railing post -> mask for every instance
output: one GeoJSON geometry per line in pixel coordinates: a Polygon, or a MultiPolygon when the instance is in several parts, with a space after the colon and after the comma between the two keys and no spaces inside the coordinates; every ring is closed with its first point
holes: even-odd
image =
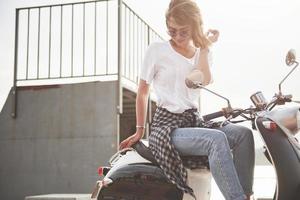
{"type": "Polygon", "coordinates": [[[122,95],[122,58],[122,2],[123,2],[122,0],[118,0],[118,104],[117,111],[118,109],[118,114],[122,114],[123,113],[122,98],[123,98],[122,95]]]}
{"type": "MultiPolygon", "coordinates": [[[[148,104],[147,108],[148,110],[147,114],[148,112],[147,123],[147,136],[146,134],[147,139],[148,139],[150,131],[150,126],[152,119],[152,109],[151,96],[151,92],[150,90],[148,100],[148,104]]],[[[150,44],[150,28],[151,27],[147,26],[147,48],[150,44]]]]}
{"type": "Polygon", "coordinates": [[[15,39],[14,56],[14,76],[13,80],[12,95],[12,111],[11,116],[14,118],[18,117],[17,116],[17,74],[18,56],[18,41],[19,23],[19,9],[16,9],[15,20],[15,39]]]}
{"type": "Polygon", "coordinates": [[[120,142],[120,117],[122,116],[120,116],[123,112],[123,101],[122,82],[122,39],[122,6],[123,2],[122,0],[118,0],[118,78],[117,85],[118,83],[117,90],[117,147],[120,142]]]}

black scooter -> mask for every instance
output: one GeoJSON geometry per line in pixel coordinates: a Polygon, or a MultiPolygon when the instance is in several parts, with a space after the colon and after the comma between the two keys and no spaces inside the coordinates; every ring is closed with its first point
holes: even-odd
{"type": "MultiPolygon", "coordinates": [[[[258,92],[253,94],[250,98],[255,106],[244,109],[233,109],[228,99],[204,87],[198,82],[194,80],[192,87],[206,90],[222,98],[226,99],[228,106],[220,111],[207,115],[203,116],[204,122],[217,124],[221,126],[227,122],[236,123],[247,121],[252,122],[252,128],[260,134],[264,142],[265,154],[268,159],[275,168],[277,183],[273,200],[300,200],[300,145],[295,136],[300,131],[300,106],[297,101],[292,101],[292,95],[283,95],[281,89],[281,85],[286,79],[296,68],[299,65],[295,58],[295,53],[291,49],[286,58],[286,64],[289,66],[295,65],[290,72],[279,84],[279,93],[275,95],[271,101],[267,102],[262,93],[258,92]],[[224,122],[212,122],[212,120],[222,116],[226,118],[224,122]],[[295,106],[283,106],[288,102],[294,102],[295,106]]],[[[151,200],[155,199],[166,200],[177,200],[188,199],[188,197],[183,197],[183,193],[173,184],[169,182],[157,164],[148,148],[146,141],[140,141],[131,148],[125,149],[116,153],[110,160],[110,167],[99,167],[99,174],[104,175],[103,179],[97,182],[92,194],[92,199],[105,200],[151,200]]],[[[202,187],[194,187],[197,199],[206,200],[210,199],[210,178],[209,175],[202,187]]],[[[208,166],[203,166],[203,170],[208,172],[208,166]]]]}

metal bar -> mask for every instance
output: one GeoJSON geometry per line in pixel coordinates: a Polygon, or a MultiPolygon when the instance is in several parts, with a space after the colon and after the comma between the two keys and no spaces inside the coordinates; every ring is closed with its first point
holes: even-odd
{"type": "MultiPolygon", "coordinates": [[[[141,22],[140,32],[141,36],[140,51],[141,49],[140,63],[139,67],[141,67],[138,69],[141,69],[142,65],[142,63],[144,52],[144,42],[142,42],[146,40],[145,39],[143,29],[143,23],[141,22]]],[[[140,71],[139,72],[140,74],[140,71]]]]}
{"type": "Polygon", "coordinates": [[[53,7],[66,6],[70,5],[85,4],[97,2],[112,1],[114,0],[93,0],[93,1],[77,2],[72,3],[58,4],[53,4],[38,6],[28,7],[24,7],[16,8],[19,10],[34,9],[40,8],[53,7]]]}
{"type": "Polygon", "coordinates": [[[142,61],[144,53],[144,42],[145,40],[144,33],[143,29],[144,25],[141,21],[140,33],[141,35],[140,52],[141,50],[140,54],[139,67],[139,73],[140,75],[142,65],[142,61]]]}
{"type": "MultiPolygon", "coordinates": [[[[143,42],[144,40],[143,44],[143,48],[145,51],[147,44],[147,37],[146,39],[147,33],[146,35],[147,30],[147,26],[143,23],[143,35],[144,39],[143,42]]],[[[144,54],[145,56],[145,52],[144,50],[144,54]]]]}
{"type": "MultiPolygon", "coordinates": [[[[131,15],[131,10],[129,13],[129,55],[132,55],[132,44],[131,40],[132,36],[132,29],[131,31],[132,25],[131,27],[132,22],[131,15]]],[[[129,67],[128,71],[129,69],[129,74],[128,78],[131,79],[131,72],[132,60],[132,56],[129,56],[129,65],[128,69],[129,67]]]]}
{"type": "Polygon", "coordinates": [[[136,59],[135,60],[136,56],[136,47],[135,49],[136,42],[135,37],[136,39],[135,34],[135,25],[136,27],[135,18],[136,20],[134,13],[133,14],[133,52],[132,56],[133,60],[133,66],[132,64],[133,70],[132,68],[133,72],[132,71],[133,78],[132,76],[133,80],[132,78],[133,82],[135,79],[135,73],[136,61],[135,63],[136,59]]]}
{"type": "Polygon", "coordinates": [[[108,17],[108,2],[107,0],[106,7],[106,75],[108,72],[108,58],[109,60],[108,53],[108,22],[109,24],[108,17]]]}
{"type": "Polygon", "coordinates": [[[40,7],[38,10],[38,38],[37,53],[37,78],[39,78],[39,66],[40,52],[40,7]]]}
{"type": "Polygon", "coordinates": [[[83,4],[83,76],[85,76],[85,4],[83,4]]]}
{"type": "Polygon", "coordinates": [[[50,78],[51,68],[51,42],[52,26],[52,7],[50,7],[49,18],[49,54],[48,58],[49,62],[48,65],[49,63],[48,70],[48,78],[50,78]]]}
{"type": "Polygon", "coordinates": [[[95,16],[94,23],[94,75],[96,75],[97,71],[96,73],[97,59],[97,4],[95,1],[94,16],[95,16]]]}
{"type": "Polygon", "coordinates": [[[73,46],[74,44],[74,5],[72,5],[72,11],[71,18],[72,16],[71,29],[71,77],[73,77],[73,73],[74,61],[73,62],[74,56],[73,46]]]}
{"type": "Polygon", "coordinates": [[[127,74],[127,9],[128,8],[124,7],[124,20],[125,18],[124,25],[124,39],[125,37],[124,42],[124,61],[123,59],[124,70],[123,74],[126,78],[127,74]]]}
{"type": "Polygon", "coordinates": [[[150,30],[148,26],[146,26],[147,42],[147,45],[151,44],[150,43],[150,30]]]}
{"type": "Polygon", "coordinates": [[[137,59],[137,74],[136,81],[138,84],[138,79],[140,71],[139,68],[140,68],[140,64],[141,50],[142,36],[140,32],[141,27],[141,23],[139,19],[138,21],[138,25],[137,32],[138,38],[137,36],[139,43],[138,41],[137,52],[138,52],[137,59]]]}
{"type": "Polygon", "coordinates": [[[280,83],[279,86],[279,94],[281,95],[282,94],[281,90],[281,86],[282,84],[294,70],[298,67],[299,63],[295,61],[294,64],[296,63],[296,64],[292,70],[288,73],[280,83]]]}
{"type": "Polygon", "coordinates": [[[14,59],[14,76],[13,81],[12,96],[13,101],[12,104],[12,109],[11,116],[14,118],[18,117],[17,116],[17,82],[18,58],[18,45],[19,27],[19,11],[20,10],[16,9],[15,24],[15,34],[14,59]]]}
{"type": "Polygon", "coordinates": [[[136,44],[136,60],[135,75],[135,82],[137,82],[138,73],[139,59],[139,46],[140,42],[139,33],[139,21],[140,20],[136,19],[136,39],[137,37],[136,44]]]}
{"type": "MultiPolygon", "coordinates": [[[[137,17],[145,24],[148,26],[150,26],[138,15],[124,2],[122,3],[137,17]]],[[[154,30],[150,27],[153,31],[154,33],[160,37],[160,39],[165,40],[160,36],[159,35],[155,30],[154,30]]]]}
{"type": "Polygon", "coordinates": [[[118,107],[117,105],[118,114],[122,114],[123,112],[123,105],[122,83],[122,45],[122,0],[118,0],[118,96],[117,94],[118,100],[118,107]]]}
{"type": "Polygon", "coordinates": [[[27,24],[27,45],[26,60],[26,80],[28,77],[28,71],[29,55],[29,47],[30,31],[30,9],[28,9],[28,14],[27,21],[28,19],[27,24]]]}
{"type": "Polygon", "coordinates": [[[118,80],[117,99],[117,141],[117,149],[120,142],[120,117],[122,116],[120,116],[123,112],[123,97],[122,78],[122,4],[122,0],[118,0],[118,80]]]}
{"type": "MultiPolygon", "coordinates": [[[[148,102],[147,106],[148,110],[147,125],[147,134],[146,136],[148,139],[150,131],[150,126],[152,119],[152,111],[151,96],[151,92],[149,92],[148,102]]],[[[150,44],[150,28],[147,24],[147,46],[151,45],[150,44]]]]}
{"type": "Polygon", "coordinates": [[[124,77],[122,78],[127,80],[125,81],[131,82],[129,83],[135,84],[135,82],[128,78],[124,77]]]}
{"type": "Polygon", "coordinates": [[[60,21],[60,77],[62,77],[62,44],[63,40],[62,42],[63,27],[63,6],[61,6],[61,10],[60,21]]]}
{"type": "Polygon", "coordinates": [[[98,74],[94,76],[95,75],[87,75],[84,77],[80,76],[82,75],[72,76],[73,77],[69,76],[59,77],[41,78],[37,79],[36,78],[22,79],[18,79],[18,81],[23,82],[43,80],[47,80],[62,79],[66,79],[81,78],[99,77],[108,76],[106,75],[113,76],[118,75],[118,73],[113,73],[109,74],[98,74]]]}
{"type": "Polygon", "coordinates": [[[123,2],[124,6],[138,18],[144,23],[147,24],[144,20],[131,9],[125,2],[123,2]]]}
{"type": "Polygon", "coordinates": [[[143,50],[143,39],[144,41],[142,29],[143,29],[143,24],[140,20],[140,26],[139,30],[140,38],[140,47],[139,45],[140,50],[139,65],[139,75],[140,73],[141,66],[142,64],[143,50]]]}

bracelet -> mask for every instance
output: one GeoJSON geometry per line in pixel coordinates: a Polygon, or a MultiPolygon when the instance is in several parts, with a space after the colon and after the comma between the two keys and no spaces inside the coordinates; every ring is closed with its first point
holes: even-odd
{"type": "Polygon", "coordinates": [[[203,53],[209,54],[208,53],[210,52],[209,48],[203,48],[205,49],[200,49],[200,54],[203,55],[203,53]],[[202,52],[202,53],[201,54],[201,52],[202,52]]]}
{"type": "Polygon", "coordinates": [[[136,127],[137,129],[140,128],[144,129],[146,127],[144,126],[137,125],[136,127]]]}

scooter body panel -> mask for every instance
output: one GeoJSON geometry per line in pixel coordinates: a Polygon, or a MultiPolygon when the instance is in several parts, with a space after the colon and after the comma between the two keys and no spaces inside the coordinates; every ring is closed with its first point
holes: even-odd
{"type": "Polygon", "coordinates": [[[112,183],[106,186],[101,188],[98,196],[98,200],[115,200],[119,199],[126,200],[151,200],[155,199],[170,200],[172,199],[177,200],[182,200],[183,194],[174,184],[170,183],[159,167],[153,164],[139,155],[135,150],[130,150],[120,156],[116,156],[112,161],[113,165],[110,171],[106,174],[105,178],[112,180],[112,183]]]}
{"type": "MultiPolygon", "coordinates": [[[[113,181],[105,187],[102,187],[99,192],[98,200],[103,200],[108,199],[115,200],[113,199],[135,200],[139,199],[144,200],[152,199],[169,200],[190,200],[193,198],[189,195],[183,195],[183,192],[179,190],[176,186],[169,181],[164,174],[161,168],[140,156],[136,150],[132,149],[125,152],[118,153],[113,156],[110,162],[112,164],[111,168],[102,180],[109,179],[113,181]]],[[[189,184],[194,190],[194,192],[198,199],[205,200],[210,200],[211,180],[211,175],[208,169],[197,169],[195,170],[188,170],[188,178],[189,184]]]]}
{"type": "Polygon", "coordinates": [[[164,175],[162,171],[159,167],[149,164],[132,164],[128,165],[124,165],[117,170],[105,177],[112,179],[113,183],[107,186],[102,188],[98,196],[98,200],[114,199],[135,200],[151,200],[155,199],[170,200],[172,199],[177,200],[181,200],[183,195],[181,191],[177,189],[175,185],[170,183],[164,175]]]}
{"type": "Polygon", "coordinates": [[[291,142],[281,128],[277,126],[276,130],[272,130],[266,129],[263,125],[263,121],[269,121],[269,119],[262,117],[258,117],[256,120],[256,124],[257,128],[260,133],[268,151],[272,163],[275,169],[277,178],[277,186],[276,193],[274,196],[274,200],[296,200],[300,199],[300,193],[299,189],[300,187],[300,163],[297,152],[295,150],[291,142]]]}

